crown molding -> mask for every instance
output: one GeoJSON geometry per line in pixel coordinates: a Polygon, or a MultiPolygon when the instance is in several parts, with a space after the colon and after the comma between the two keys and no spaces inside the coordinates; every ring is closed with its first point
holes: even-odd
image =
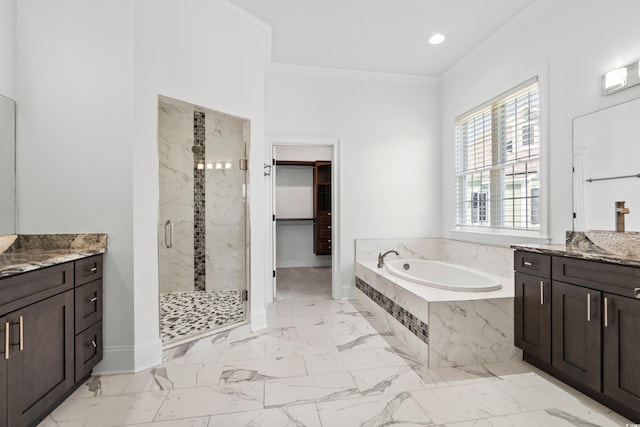
{"type": "Polygon", "coordinates": [[[479,45],[440,75],[440,79],[445,79],[476,60],[494,50],[496,46],[510,39],[524,27],[540,16],[559,2],[559,0],[536,0],[494,33],[479,44],[479,45]]]}
{"type": "Polygon", "coordinates": [[[268,65],[271,62],[272,50],[272,38],[273,34],[272,26],[259,18],[227,0],[216,0],[219,5],[227,10],[231,13],[259,30],[264,32],[267,36],[266,43],[266,61],[268,65]]]}
{"type": "Polygon", "coordinates": [[[270,62],[268,69],[269,72],[297,74],[312,77],[340,79],[344,79],[373,82],[420,85],[436,84],[440,80],[436,77],[397,74],[355,70],[312,66],[274,62],[270,62]]]}
{"type": "Polygon", "coordinates": [[[218,4],[231,12],[240,18],[262,30],[268,33],[271,37],[272,31],[272,27],[267,23],[263,21],[254,15],[250,13],[238,6],[232,3],[228,0],[216,0],[218,4]]]}

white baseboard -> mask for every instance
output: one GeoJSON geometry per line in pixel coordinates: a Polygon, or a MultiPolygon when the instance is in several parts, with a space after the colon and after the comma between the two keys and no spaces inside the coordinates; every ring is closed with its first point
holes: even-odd
{"type": "Polygon", "coordinates": [[[103,352],[103,360],[93,369],[93,373],[98,375],[131,373],[134,372],[135,366],[135,352],[133,346],[121,346],[117,347],[104,347],[103,352]]]}
{"type": "Polygon", "coordinates": [[[260,311],[251,313],[251,331],[255,331],[266,328],[268,326],[267,313],[265,309],[260,311]]]}
{"type": "Polygon", "coordinates": [[[308,259],[304,260],[278,260],[276,268],[286,268],[309,267],[332,267],[331,260],[315,259],[308,259]]]}
{"type": "Polygon", "coordinates": [[[151,367],[159,365],[162,363],[162,342],[159,337],[158,338],[148,342],[136,346],[135,351],[135,371],[138,372],[151,367]]]}
{"type": "Polygon", "coordinates": [[[100,375],[112,374],[135,373],[162,363],[162,343],[159,338],[149,342],[135,346],[107,347],[103,348],[103,360],[93,369],[93,373],[100,375]]]}

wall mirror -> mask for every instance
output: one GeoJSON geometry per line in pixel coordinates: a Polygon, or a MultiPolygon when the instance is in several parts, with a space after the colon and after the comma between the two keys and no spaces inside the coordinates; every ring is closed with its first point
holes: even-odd
{"type": "Polygon", "coordinates": [[[615,230],[615,201],[625,201],[630,213],[625,216],[625,231],[640,231],[640,97],[632,100],[577,117],[573,119],[573,150],[574,180],[573,185],[574,231],[601,230],[615,230]]]}
{"type": "Polygon", "coordinates": [[[15,130],[16,124],[16,105],[15,101],[0,94],[0,234],[15,234],[17,229],[16,222],[16,158],[15,154],[16,146],[15,130]]]}

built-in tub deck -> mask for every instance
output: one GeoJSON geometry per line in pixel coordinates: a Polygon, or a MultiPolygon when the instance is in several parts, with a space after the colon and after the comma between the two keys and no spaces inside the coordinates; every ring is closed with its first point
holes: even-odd
{"type": "Polygon", "coordinates": [[[521,351],[514,346],[513,300],[514,288],[512,277],[497,277],[502,286],[499,290],[479,292],[467,291],[454,291],[435,288],[401,279],[393,275],[383,268],[378,269],[375,261],[358,261],[356,265],[356,292],[358,300],[362,303],[407,346],[415,357],[430,368],[501,362],[522,359],[521,351]]]}

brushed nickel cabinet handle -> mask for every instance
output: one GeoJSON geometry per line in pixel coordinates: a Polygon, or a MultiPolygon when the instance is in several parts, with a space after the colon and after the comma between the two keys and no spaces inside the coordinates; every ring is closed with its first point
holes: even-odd
{"type": "Polygon", "coordinates": [[[524,264],[526,266],[530,266],[534,265],[532,263],[528,261],[524,261],[523,265],[524,264]]]}
{"type": "Polygon", "coordinates": [[[590,322],[591,320],[591,297],[590,293],[587,293],[587,321],[590,322]]]}
{"type": "Polygon", "coordinates": [[[97,344],[96,344],[95,340],[91,340],[91,345],[95,348],[97,348],[97,344]]]}
{"type": "Polygon", "coordinates": [[[604,327],[608,327],[608,299],[606,296],[604,299],[604,327]]]}
{"type": "Polygon", "coordinates": [[[5,344],[4,348],[5,352],[5,360],[9,360],[10,337],[10,323],[6,321],[5,326],[5,344]]]}
{"type": "Polygon", "coordinates": [[[94,273],[98,272],[97,271],[97,267],[94,267],[90,269],[89,272],[94,273]]]}
{"type": "Polygon", "coordinates": [[[540,284],[540,305],[544,305],[544,283],[541,279],[540,284]]]}
{"type": "Polygon", "coordinates": [[[98,297],[93,297],[89,299],[89,302],[96,302],[98,299],[98,297]]]}
{"type": "Polygon", "coordinates": [[[19,316],[19,350],[22,351],[24,350],[24,323],[23,316],[19,316]]]}

